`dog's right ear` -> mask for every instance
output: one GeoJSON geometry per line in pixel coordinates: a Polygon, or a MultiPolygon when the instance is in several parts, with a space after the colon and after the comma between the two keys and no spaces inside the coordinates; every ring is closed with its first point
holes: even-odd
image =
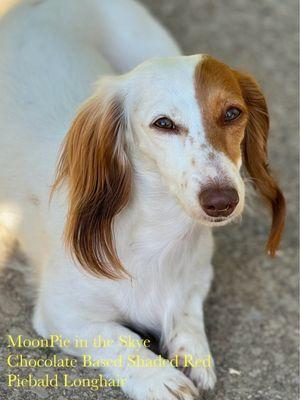
{"type": "Polygon", "coordinates": [[[243,148],[244,162],[249,174],[253,181],[255,188],[259,191],[266,203],[271,208],[272,214],[272,224],[267,245],[267,249],[271,256],[275,256],[276,251],[279,245],[284,226],[286,211],[285,199],[276,181],[272,175],[268,164],[267,147],[267,143],[269,131],[269,114],[264,96],[260,88],[254,79],[250,76],[246,74],[235,71],[234,72],[240,84],[241,90],[246,104],[248,108],[249,117],[242,146],[243,148]]]}
{"type": "Polygon", "coordinates": [[[125,134],[126,124],[123,109],[122,99],[115,96],[104,95],[100,92],[87,101],[79,111],[64,141],[58,164],[56,179],[53,186],[53,191],[60,186],[62,182],[66,180],[69,197],[68,212],[65,230],[65,241],[71,252],[84,268],[96,275],[116,279],[126,276],[126,270],[117,256],[114,240],[114,218],[128,203],[131,191],[131,169],[125,146],[125,134]]]}

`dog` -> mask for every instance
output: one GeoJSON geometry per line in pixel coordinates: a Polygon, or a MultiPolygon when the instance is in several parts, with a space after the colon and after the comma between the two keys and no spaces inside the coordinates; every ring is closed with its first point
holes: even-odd
{"type": "Polygon", "coordinates": [[[143,368],[125,363],[121,369],[107,364],[103,371],[108,378],[124,380],[123,391],[135,399],[193,399],[200,389],[212,389],[217,381],[204,326],[203,303],[209,290],[213,275],[211,260],[213,249],[212,227],[221,226],[240,218],[245,204],[245,187],[241,169],[243,163],[254,185],[272,214],[272,224],[266,248],[273,257],[279,244],[285,217],[285,203],[283,195],[269,170],[267,156],[269,117],[264,95],[255,80],[208,55],[183,56],[178,46],[168,33],[143,7],[133,0],[62,0],[24,0],[2,13],[0,29],[0,124],[1,128],[0,209],[1,252],[2,264],[6,262],[12,245],[16,240],[35,268],[37,291],[32,326],[45,339],[58,332],[64,338],[87,338],[88,348],[70,347],[67,351],[76,357],[89,353],[93,359],[140,359],[153,361],[158,357],[145,345],[139,345],[142,333],[150,333],[159,340],[160,349],[170,362],[163,367],[143,368]],[[197,360],[209,359],[210,364],[184,368],[187,353],[197,360]],[[110,341],[111,345],[100,349],[92,347],[92,339],[99,336],[110,341]],[[129,338],[133,346],[121,344],[119,338],[129,338]],[[170,363],[176,359],[179,365],[170,363]]]}

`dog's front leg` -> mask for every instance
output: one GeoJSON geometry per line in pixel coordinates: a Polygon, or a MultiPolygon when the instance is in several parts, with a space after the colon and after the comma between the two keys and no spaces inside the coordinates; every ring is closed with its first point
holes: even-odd
{"type": "Polygon", "coordinates": [[[201,288],[196,284],[186,296],[185,300],[174,312],[172,318],[173,322],[166,336],[164,345],[168,354],[168,359],[177,359],[177,362],[184,372],[195,384],[200,389],[212,389],[216,382],[216,378],[213,359],[211,355],[205,331],[203,313],[203,301],[206,295],[207,289],[203,294],[203,287],[201,288]]]}
{"type": "Polygon", "coordinates": [[[110,363],[118,359],[119,365],[105,366],[102,371],[106,378],[122,381],[122,390],[133,399],[140,400],[175,400],[179,398],[183,400],[192,400],[198,395],[198,391],[189,378],[169,363],[165,366],[150,366],[151,362],[157,360],[158,356],[142,343],[140,336],[118,322],[108,321],[94,322],[78,314],[78,310],[74,309],[71,304],[65,304],[59,308],[48,305],[48,310],[42,310],[41,301],[36,305],[34,320],[35,329],[44,337],[48,337],[54,332],[59,333],[62,337],[71,339],[77,337],[84,338],[89,345],[83,348],[74,346],[64,350],[73,355],[79,357],[86,355],[90,356],[89,361],[104,360],[110,363]],[[109,345],[99,347],[95,346],[94,339],[100,336],[105,340],[109,341],[109,345]]]}

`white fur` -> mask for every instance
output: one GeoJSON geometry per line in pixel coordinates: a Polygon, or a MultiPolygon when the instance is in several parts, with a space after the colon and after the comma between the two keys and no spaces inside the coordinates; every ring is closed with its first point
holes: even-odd
{"type": "MultiPolygon", "coordinates": [[[[5,232],[5,243],[17,239],[37,269],[39,277],[39,293],[34,314],[34,327],[44,338],[55,332],[67,337],[81,336],[90,339],[99,334],[106,338],[117,340],[121,334],[139,338],[119,321],[155,333],[170,356],[183,352],[201,358],[210,355],[203,322],[202,304],[210,287],[212,272],[210,261],[213,249],[212,234],[198,201],[199,188],[210,178],[225,176],[238,188],[241,202],[234,216],[239,214],[243,206],[243,187],[236,167],[223,155],[210,148],[206,140],[194,91],[193,72],[201,56],[183,57],[173,39],[142,7],[132,0],[43,0],[27,0],[22,2],[0,21],[0,128],[1,132],[0,187],[0,232],[5,232]],[[122,213],[117,216],[115,225],[116,245],[120,258],[133,278],[116,281],[94,278],[75,265],[65,252],[62,240],[66,211],[65,187],[55,195],[49,207],[49,188],[53,181],[59,146],[81,102],[92,94],[94,82],[103,75],[112,76],[100,82],[97,90],[107,94],[122,93],[125,97],[125,111],[130,127],[125,133],[134,170],[134,194],[132,200],[122,213]],[[181,136],[162,135],[148,126],[159,115],[169,115],[188,128],[193,142],[181,136]],[[214,162],[208,160],[209,151],[215,154],[214,162]],[[157,58],[135,66],[155,56],[169,58],[157,58]],[[196,161],[195,166],[190,165],[193,157],[196,161]],[[119,77],[113,75],[129,72],[119,77]]],[[[180,371],[172,367],[154,369],[131,368],[120,370],[108,367],[104,372],[111,377],[118,376],[128,378],[123,390],[135,399],[176,399],[166,386],[181,393],[183,399],[191,399],[195,387],[212,388],[216,380],[213,368],[194,368],[190,375],[194,383],[180,371]]],[[[137,352],[115,345],[106,350],[84,349],[96,358],[114,358],[121,352],[124,357],[137,352]]],[[[143,346],[137,353],[144,358],[154,358],[154,354],[143,346]]],[[[80,355],[83,350],[73,348],[71,354],[80,355]]]]}

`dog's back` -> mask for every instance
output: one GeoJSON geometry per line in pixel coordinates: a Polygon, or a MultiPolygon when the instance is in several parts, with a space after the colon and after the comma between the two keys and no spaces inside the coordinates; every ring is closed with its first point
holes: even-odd
{"type": "Polygon", "coordinates": [[[173,40],[161,26],[138,4],[132,0],[115,0],[113,6],[111,1],[88,0],[84,2],[77,0],[25,0],[10,9],[4,10],[3,3],[0,11],[3,15],[0,22],[0,144],[1,151],[0,164],[0,225],[3,232],[10,231],[12,239],[18,238],[30,244],[36,240],[23,231],[24,220],[33,223],[31,233],[38,232],[37,237],[41,237],[42,224],[38,216],[48,212],[49,189],[52,183],[59,146],[68,129],[78,107],[92,92],[96,80],[102,75],[124,72],[146,59],[155,56],[179,54],[179,49],[173,40]]]}

